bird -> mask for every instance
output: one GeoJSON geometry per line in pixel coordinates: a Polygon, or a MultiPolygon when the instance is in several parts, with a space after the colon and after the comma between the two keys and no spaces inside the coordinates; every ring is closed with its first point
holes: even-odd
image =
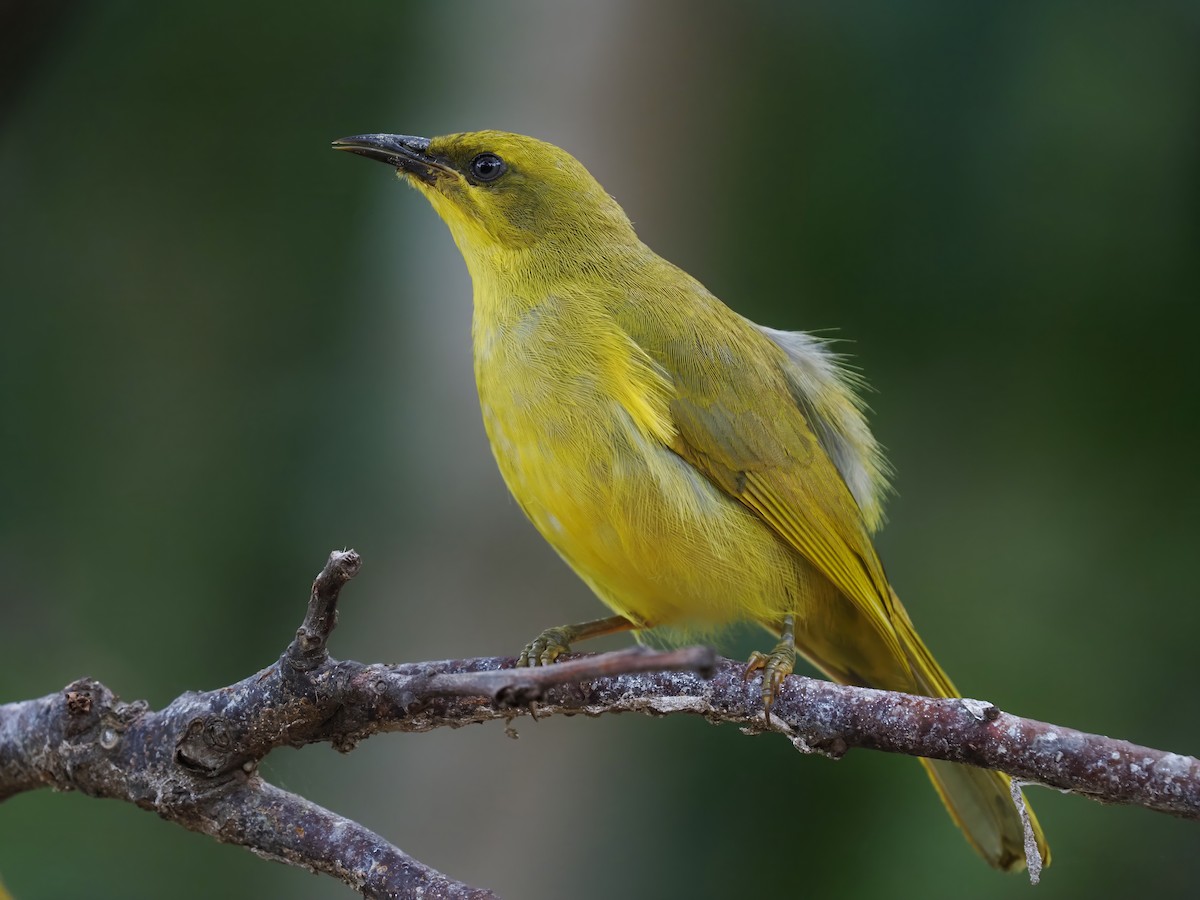
{"type": "MultiPolygon", "coordinates": [[[[689,274],[659,256],[640,240],[626,213],[577,159],[553,144],[520,134],[487,130],[431,138],[372,132],[338,139],[332,147],[394,166],[398,176],[427,198],[450,231],[472,277],[474,370],[485,429],[505,484],[536,529],[614,614],[593,621],[547,628],[522,650],[518,665],[548,665],[581,640],[624,631],[712,634],[735,622],[757,622],[778,642],[750,656],[746,675],[761,672],[765,716],[800,654],[836,682],[938,697],[961,696],[918,635],[891,584],[871,540],[882,520],[891,469],[866,420],[860,379],[821,337],[757,325],[731,309],[689,274]]],[[[1023,824],[1006,775],[955,763],[921,759],[938,793],[973,848],[994,868],[1012,871],[1026,865],[1023,824]]],[[[1049,849],[1032,810],[1029,819],[1042,860],[1049,863],[1049,849]]]]}

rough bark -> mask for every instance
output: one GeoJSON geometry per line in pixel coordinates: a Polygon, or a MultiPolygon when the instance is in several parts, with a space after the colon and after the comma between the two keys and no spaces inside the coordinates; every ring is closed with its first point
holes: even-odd
{"type": "Polygon", "coordinates": [[[432,870],[362,826],[261,780],[257,764],[274,748],[326,741],[345,752],[376,732],[418,732],[527,715],[588,715],[632,711],[655,715],[688,713],[738,725],[748,733],[780,731],[800,750],[838,757],[852,746],[953,761],[1004,771],[1023,783],[1039,783],[1106,802],[1139,805],[1185,818],[1200,818],[1200,760],[1003,713],[989,702],[928,698],[842,685],[796,676],[787,679],[769,721],[763,718],[758,685],[743,678],[744,666],[699,647],[657,654],[640,648],[596,656],[575,656],[548,668],[514,669],[514,658],[481,658],[397,665],[368,664],[331,659],[325,646],[336,622],[339,591],[359,570],[357,553],[335,552],[313,585],[307,616],[278,662],[238,683],[214,691],[184,694],[158,712],[141,701],[124,702],[105,686],[87,677],[40,699],[0,705],[0,800],[42,786],[125,800],[182,825],[270,858],[335,876],[370,898],[485,898],[495,896],[432,870]]]}

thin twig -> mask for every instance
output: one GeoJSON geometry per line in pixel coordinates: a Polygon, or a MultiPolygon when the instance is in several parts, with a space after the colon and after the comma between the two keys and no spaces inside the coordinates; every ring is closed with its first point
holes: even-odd
{"type": "Polygon", "coordinates": [[[1024,851],[1029,880],[1033,884],[1039,884],[1044,863],[1038,846],[1037,837],[1032,824],[1028,805],[1025,799],[1022,789],[1024,785],[1018,779],[1012,779],[1009,784],[1010,792],[1013,803],[1019,814],[1022,824],[1024,839],[1024,851]]]}
{"type": "Polygon", "coordinates": [[[324,567],[313,582],[306,616],[296,635],[295,639],[285,652],[284,656],[292,667],[298,670],[309,671],[327,660],[327,641],[337,622],[337,604],[341,589],[356,575],[361,567],[361,558],[354,550],[332,551],[324,567]]]}
{"type": "Polygon", "coordinates": [[[680,671],[695,672],[706,678],[712,674],[717,658],[712,648],[698,646],[665,652],[653,652],[641,646],[604,654],[568,659],[555,665],[514,671],[510,668],[493,670],[444,673],[431,676],[421,687],[421,693],[429,697],[490,697],[507,706],[519,705],[540,699],[549,688],[593,678],[661,671],[680,671]]]}

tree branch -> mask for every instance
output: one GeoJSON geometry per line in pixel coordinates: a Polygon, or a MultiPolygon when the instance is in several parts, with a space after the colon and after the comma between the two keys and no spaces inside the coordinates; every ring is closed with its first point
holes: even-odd
{"type": "Polygon", "coordinates": [[[745,732],[781,731],[799,750],[839,757],[853,746],[954,761],[1004,771],[1024,783],[1038,783],[1112,803],[1134,804],[1186,818],[1200,818],[1200,760],[1010,715],[982,701],[934,699],[841,685],[797,676],[787,678],[768,723],[762,716],[759,688],[743,679],[743,664],[718,659],[705,647],[658,653],[640,648],[596,656],[572,656],[550,668],[514,669],[514,658],[483,658],[400,665],[373,665],[330,659],[325,645],[336,623],[339,592],[361,567],[356,552],[335,552],[314,583],[304,623],[277,663],[226,689],[183,695],[159,712],[142,702],[124,703],[103,685],[87,677],[40,699],[0,705],[0,800],[42,786],[129,801],[191,829],[246,847],[259,855],[337,877],[369,898],[491,898],[492,892],[468,886],[428,868],[368,829],[261,780],[257,764],[274,748],[327,741],[343,752],[376,732],[420,732],[524,715],[566,715],[634,711],[655,715],[688,713],[739,725],[745,732]]]}

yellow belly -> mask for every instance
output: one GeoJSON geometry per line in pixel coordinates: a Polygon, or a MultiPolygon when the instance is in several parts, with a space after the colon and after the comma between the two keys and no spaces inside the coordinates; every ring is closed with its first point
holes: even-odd
{"type": "Polygon", "coordinates": [[[700,473],[656,439],[646,436],[622,403],[608,395],[601,380],[565,376],[515,379],[483,368],[479,381],[484,422],[500,469],[508,487],[539,532],[612,610],[646,626],[671,625],[708,629],[744,618],[772,626],[788,613],[805,614],[815,599],[830,593],[830,585],[807,562],[788,549],[746,508],[724,495],[700,473]]]}

